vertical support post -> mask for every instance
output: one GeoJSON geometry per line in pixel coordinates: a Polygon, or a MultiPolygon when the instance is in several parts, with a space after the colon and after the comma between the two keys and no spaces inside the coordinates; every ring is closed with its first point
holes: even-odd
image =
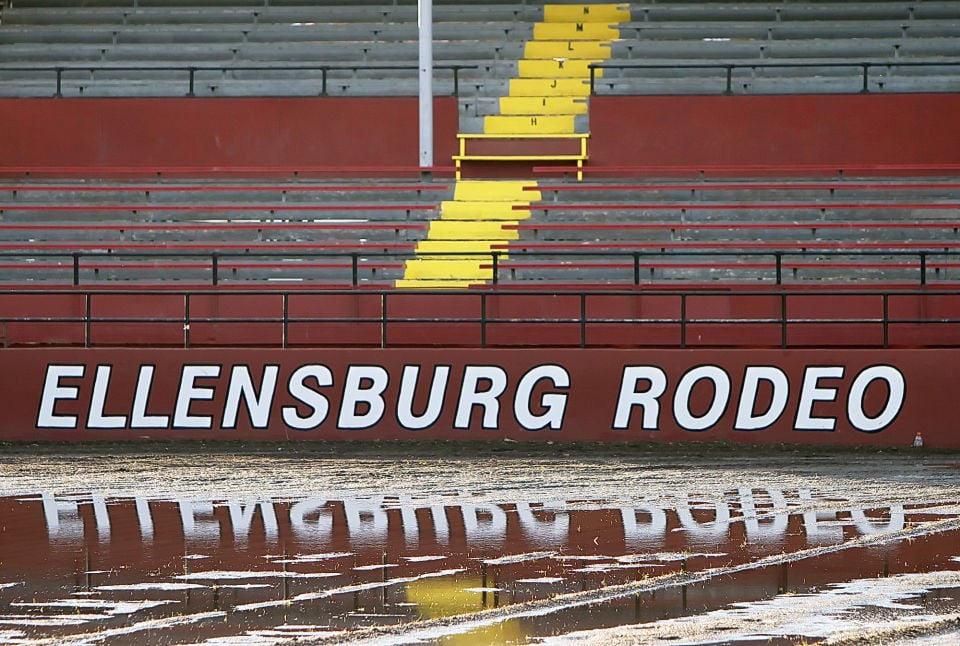
{"type": "Polygon", "coordinates": [[[189,77],[189,88],[187,96],[191,97],[195,96],[195,79],[196,67],[188,67],[189,77]]]}
{"type": "Polygon", "coordinates": [[[189,349],[190,345],[190,293],[184,293],[184,319],[183,323],[184,337],[184,347],[189,349]]]}
{"type": "Polygon", "coordinates": [[[80,255],[77,251],[72,254],[73,266],[73,285],[78,287],[80,278],[80,266],[79,268],[80,255]]]}
{"type": "Polygon", "coordinates": [[[586,348],[586,339],[587,325],[586,320],[587,316],[586,307],[586,293],[580,293],[580,348],[586,348]]]}
{"type": "Polygon", "coordinates": [[[219,264],[218,255],[215,251],[211,255],[211,261],[212,283],[214,286],[218,285],[219,264]]]}
{"type": "Polygon", "coordinates": [[[888,293],[883,293],[882,296],[883,324],[883,347],[884,349],[888,348],[889,342],[889,306],[888,293]]]}
{"type": "Polygon", "coordinates": [[[383,292],[381,295],[381,348],[387,348],[387,293],[383,292]]]}
{"type": "Polygon", "coordinates": [[[494,285],[498,284],[499,266],[499,260],[500,252],[496,250],[491,251],[492,265],[492,282],[494,285]]]}
{"type": "Polygon", "coordinates": [[[85,300],[84,332],[84,347],[88,348],[91,347],[91,318],[92,306],[91,301],[92,295],[90,292],[86,292],[84,296],[85,300]]]}
{"type": "Polygon", "coordinates": [[[926,270],[926,253],[921,251],[920,256],[920,284],[925,286],[927,281],[926,278],[927,271],[926,270]]]}
{"type": "Polygon", "coordinates": [[[63,68],[59,67],[55,68],[56,76],[56,85],[55,98],[62,98],[62,80],[63,68]]]}
{"type": "Polygon", "coordinates": [[[782,348],[787,348],[787,297],[786,292],[781,292],[780,297],[780,305],[781,343],[782,348]]]}
{"type": "Polygon", "coordinates": [[[487,307],[487,295],[484,291],[479,294],[481,299],[480,308],[480,322],[481,328],[480,332],[481,344],[481,348],[486,348],[487,317],[486,313],[487,307]]]}
{"type": "Polygon", "coordinates": [[[283,292],[282,297],[282,348],[286,349],[288,346],[289,310],[289,292],[283,292]]]}
{"type": "Polygon", "coordinates": [[[775,253],[776,281],[776,285],[782,285],[782,253],[778,251],[775,253]]]}
{"type": "Polygon", "coordinates": [[[418,0],[419,68],[419,164],[421,169],[433,167],[433,59],[432,42],[433,38],[432,21],[432,0],[418,0]]]}
{"type": "Polygon", "coordinates": [[[687,294],[684,293],[680,295],[681,301],[681,311],[680,315],[681,319],[681,333],[680,344],[681,348],[686,348],[686,327],[687,323],[686,306],[686,298],[687,294]]]}
{"type": "Polygon", "coordinates": [[[351,254],[352,287],[358,286],[358,254],[355,252],[351,254]]]}
{"type": "Polygon", "coordinates": [[[869,63],[863,63],[861,64],[863,72],[862,76],[863,78],[861,93],[869,93],[868,76],[869,78],[869,63]]]}

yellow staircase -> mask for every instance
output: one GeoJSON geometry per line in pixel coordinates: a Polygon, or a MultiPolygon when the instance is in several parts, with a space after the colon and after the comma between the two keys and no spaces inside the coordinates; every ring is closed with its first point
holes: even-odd
{"type": "Polygon", "coordinates": [[[519,236],[515,229],[503,229],[504,224],[513,224],[530,217],[530,210],[521,208],[541,199],[540,191],[527,189],[536,187],[535,181],[463,180],[456,183],[453,200],[440,203],[440,219],[431,222],[426,239],[419,242],[416,248],[417,257],[405,263],[404,278],[397,281],[396,286],[402,288],[463,288],[493,280],[492,252],[494,245],[503,245],[519,236]]]}
{"type": "Polygon", "coordinates": [[[453,157],[458,171],[453,200],[441,203],[439,220],[432,222],[426,239],[417,244],[417,257],[405,263],[404,278],[396,282],[399,288],[464,288],[493,280],[491,249],[503,247],[518,236],[516,229],[504,229],[503,224],[515,224],[531,215],[529,209],[518,208],[542,199],[534,181],[461,180],[462,161],[576,161],[579,172],[587,158],[587,132],[577,132],[577,116],[588,114],[590,64],[609,59],[611,42],[619,37],[618,24],[630,20],[629,4],[573,4],[544,6],[543,21],[534,25],[533,39],[525,44],[524,57],[518,63],[518,77],[510,80],[508,94],[499,99],[499,114],[484,117],[482,134],[459,134],[459,154],[453,157]]]}
{"type": "MultiPolygon", "coordinates": [[[[545,5],[543,21],[534,25],[533,39],[525,44],[524,57],[518,63],[518,77],[510,80],[508,95],[500,98],[500,114],[484,117],[484,134],[509,136],[575,134],[575,116],[587,114],[587,102],[589,94],[589,66],[609,59],[611,42],[619,38],[618,24],[630,20],[629,4],[572,4],[568,5],[545,5]]],[[[595,70],[597,76],[602,75],[602,70],[595,70]]]]}

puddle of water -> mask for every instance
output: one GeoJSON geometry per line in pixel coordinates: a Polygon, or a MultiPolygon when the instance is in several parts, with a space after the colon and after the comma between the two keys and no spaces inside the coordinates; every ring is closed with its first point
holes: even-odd
{"type": "MultiPolygon", "coordinates": [[[[450,496],[445,505],[418,506],[414,499],[395,496],[338,499],[184,500],[46,494],[1,498],[0,642],[68,642],[96,635],[99,644],[123,644],[147,633],[155,643],[185,643],[243,638],[266,643],[292,643],[292,639],[336,641],[377,626],[383,643],[407,643],[414,638],[446,644],[523,643],[532,639],[639,624],[669,633],[678,625],[691,630],[690,619],[740,625],[730,603],[760,616],[774,604],[793,607],[806,598],[857,596],[832,586],[875,577],[878,582],[900,582],[902,576],[960,571],[960,529],[924,533],[926,528],[958,520],[955,504],[924,503],[867,509],[801,490],[738,489],[715,496],[679,496],[669,505],[608,506],[603,501],[475,503],[469,495],[450,496]],[[903,534],[901,541],[875,540],[903,534]]],[[[875,600],[856,607],[907,612],[891,600],[907,599],[910,612],[948,613],[958,611],[958,587],[939,582],[934,594],[916,592],[917,581],[858,598],[875,600]]],[[[744,644],[757,636],[741,630],[744,644]]]]}

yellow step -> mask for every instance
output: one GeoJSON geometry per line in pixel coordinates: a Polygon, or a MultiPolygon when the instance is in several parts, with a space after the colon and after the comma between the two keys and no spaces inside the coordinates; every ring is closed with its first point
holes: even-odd
{"type": "Polygon", "coordinates": [[[610,41],[619,39],[620,35],[619,29],[605,23],[577,22],[543,22],[534,24],[533,34],[534,40],[577,40],[610,41]]]}
{"type": "Polygon", "coordinates": [[[503,222],[497,221],[434,220],[429,224],[428,239],[433,240],[479,240],[492,241],[513,240],[518,238],[518,232],[514,230],[503,230],[503,222]]]}
{"type": "Polygon", "coordinates": [[[610,43],[606,41],[574,40],[531,40],[526,42],[524,50],[524,58],[531,59],[545,59],[558,58],[608,60],[611,55],[610,43]]]}
{"type": "Polygon", "coordinates": [[[484,117],[484,134],[493,134],[515,135],[520,134],[573,134],[575,130],[575,117],[571,115],[555,116],[512,116],[494,115],[484,117]]]}
{"type": "Polygon", "coordinates": [[[417,241],[416,252],[426,257],[431,253],[454,254],[464,254],[468,256],[472,256],[474,260],[480,260],[489,259],[493,245],[502,245],[502,241],[480,240],[433,240],[428,239],[417,241]]]}
{"type": "Polygon", "coordinates": [[[552,96],[587,97],[590,91],[589,81],[582,79],[541,79],[515,78],[509,80],[509,96],[545,97],[552,96]]]}
{"type": "MultiPolygon", "coordinates": [[[[441,219],[450,220],[482,220],[513,221],[530,218],[530,209],[515,209],[514,206],[529,205],[528,201],[519,202],[491,201],[445,201],[440,204],[441,219]]],[[[531,191],[531,195],[537,194],[531,191]]]]}
{"type": "MultiPolygon", "coordinates": [[[[523,78],[588,78],[590,74],[589,65],[602,62],[598,59],[573,59],[567,60],[561,58],[557,59],[523,59],[518,62],[518,75],[523,78]]],[[[594,74],[598,77],[602,75],[602,70],[597,69],[594,74]]]]}
{"type": "Polygon", "coordinates": [[[489,260],[484,261],[464,259],[441,259],[435,258],[419,258],[406,261],[404,279],[451,280],[481,281],[492,278],[492,267],[481,268],[481,263],[489,265],[489,260]]]}
{"type": "Polygon", "coordinates": [[[456,183],[454,193],[454,200],[461,201],[527,201],[540,199],[539,191],[525,190],[529,187],[536,187],[536,181],[492,180],[461,180],[456,183]]]}
{"type": "Polygon", "coordinates": [[[629,4],[589,4],[551,5],[544,6],[544,22],[593,22],[616,23],[630,21],[631,17],[629,4]]]}
{"type": "Polygon", "coordinates": [[[562,114],[566,115],[587,114],[588,104],[586,98],[568,97],[508,97],[500,97],[500,114],[505,115],[553,115],[562,114]]]}
{"type": "Polygon", "coordinates": [[[398,289],[465,289],[477,284],[481,284],[485,281],[447,280],[413,279],[398,279],[395,284],[398,289]]]}

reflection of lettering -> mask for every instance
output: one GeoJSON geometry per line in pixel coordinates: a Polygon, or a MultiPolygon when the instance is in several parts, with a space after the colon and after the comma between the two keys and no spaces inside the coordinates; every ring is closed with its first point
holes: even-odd
{"type": "Polygon", "coordinates": [[[262,520],[266,539],[275,543],[278,536],[278,524],[273,504],[266,502],[253,502],[246,505],[236,502],[227,502],[234,538],[241,541],[247,538],[251,532],[251,528],[255,514],[259,510],[262,520]]]}
{"type": "Polygon", "coordinates": [[[739,490],[740,505],[748,539],[764,542],[770,541],[785,534],[788,524],[787,503],[782,491],[776,490],[766,490],[773,508],[771,514],[764,514],[765,518],[770,519],[761,521],[758,516],[754,490],[743,488],[739,490]]]}
{"type": "Polygon", "coordinates": [[[194,501],[185,499],[178,502],[184,538],[189,541],[207,541],[218,542],[220,538],[220,524],[214,516],[213,502],[194,501]]]}
{"type": "Polygon", "coordinates": [[[531,543],[552,547],[562,547],[566,542],[569,535],[570,521],[569,513],[563,509],[563,502],[549,502],[535,508],[528,503],[517,503],[517,514],[524,533],[531,543]],[[545,518],[546,514],[553,518],[545,518]]]}
{"type": "Polygon", "coordinates": [[[501,545],[505,539],[507,524],[506,512],[500,506],[489,504],[481,505],[463,504],[461,507],[467,542],[471,544],[481,544],[495,546],[501,545]]]}
{"type": "Polygon", "coordinates": [[[620,509],[626,547],[630,550],[641,549],[641,544],[645,542],[653,542],[666,534],[667,524],[667,515],[664,509],[652,506],[637,506],[633,507],[624,507],[620,509]]]}
{"type": "MultiPolygon", "coordinates": [[[[343,499],[337,502],[314,497],[288,503],[271,500],[229,501],[180,500],[175,502],[184,541],[218,543],[223,535],[240,544],[257,535],[272,545],[289,540],[328,545],[343,539],[355,547],[383,547],[394,537],[409,546],[437,543],[447,545],[456,535],[469,546],[502,548],[509,535],[520,536],[531,548],[564,549],[581,531],[597,529],[595,513],[603,515],[603,534],[620,533],[628,550],[657,549],[672,531],[681,531],[689,544],[720,544],[731,539],[731,526],[740,524],[747,539],[766,544],[786,539],[791,514],[799,522],[808,545],[836,544],[844,541],[844,530],[861,535],[896,532],[906,528],[906,512],[901,504],[885,508],[839,507],[814,498],[809,489],[787,492],[777,489],[741,488],[722,497],[680,494],[668,505],[643,504],[606,509],[577,509],[560,500],[541,503],[519,502],[508,505],[462,501],[448,506],[431,503],[421,504],[409,495],[343,499]],[[462,517],[462,524],[448,521],[448,515],[462,517]],[[619,525],[609,526],[611,518],[619,519],[619,525]]],[[[110,540],[114,524],[133,517],[124,513],[111,519],[111,505],[99,494],[83,500],[58,498],[45,492],[40,499],[50,542],[83,542],[86,522],[93,522],[99,542],[110,540]]],[[[133,500],[142,541],[149,542],[174,528],[157,524],[155,504],[139,496],[133,500]]],[[[130,529],[118,529],[127,537],[130,529]]]]}

